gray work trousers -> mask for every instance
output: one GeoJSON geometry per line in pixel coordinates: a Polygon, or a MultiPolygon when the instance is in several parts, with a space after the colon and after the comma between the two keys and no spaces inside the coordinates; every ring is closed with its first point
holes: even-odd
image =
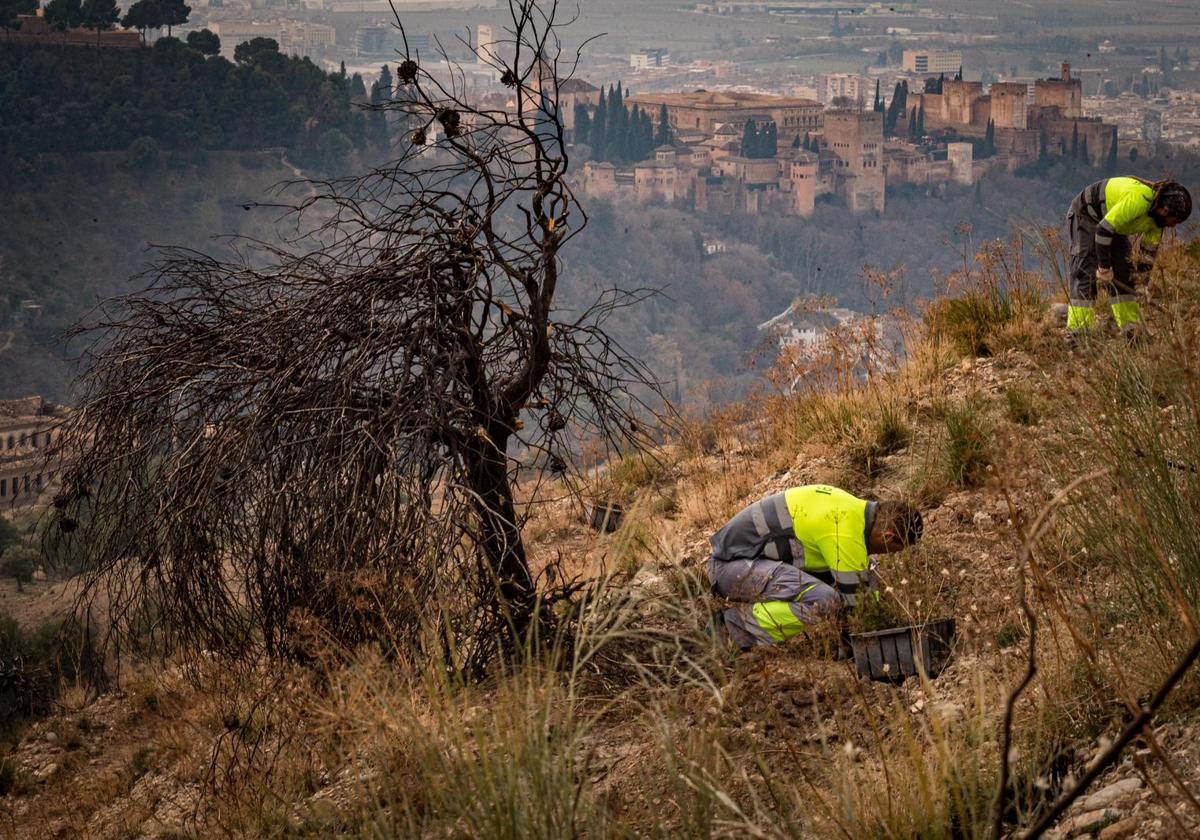
{"type": "MultiPolygon", "coordinates": [[[[1095,236],[1098,225],[1084,210],[1073,203],[1067,216],[1067,221],[1070,239],[1070,301],[1073,306],[1094,306],[1097,295],[1096,273],[1098,266],[1095,242],[1095,236]]],[[[1128,237],[1116,234],[1113,238],[1112,247],[1114,281],[1106,291],[1115,300],[1136,294],[1131,279],[1131,244],[1128,237]]]]}
{"type": "Polygon", "coordinates": [[[723,561],[710,556],[707,566],[708,577],[715,593],[737,603],[724,611],[724,620],[732,641],[743,649],[755,646],[777,644],[779,635],[792,636],[806,624],[832,614],[842,605],[843,599],[836,589],[818,578],[790,564],[766,559],[723,561]],[[755,605],[770,602],[785,602],[795,622],[772,622],[765,628],[762,610],[756,615],[755,605]]]}

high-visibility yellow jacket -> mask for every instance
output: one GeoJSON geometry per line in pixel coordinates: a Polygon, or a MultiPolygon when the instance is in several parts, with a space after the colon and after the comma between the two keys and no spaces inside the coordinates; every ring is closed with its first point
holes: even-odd
{"type": "Polygon", "coordinates": [[[843,490],[825,485],[809,485],[786,490],[749,505],[711,538],[712,554],[718,560],[773,560],[791,563],[812,573],[829,573],[840,590],[850,595],[866,577],[870,567],[867,540],[874,517],[876,503],[857,498],[843,490]]]}
{"type": "Polygon", "coordinates": [[[1152,256],[1156,251],[1161,239],[1162,229],[1149,214],[1154,197],[1154,187],[1138,178],[1128,177],[1112,177],[1089,185],[1080,195],[1079,202],[1083,210],[1098,224],[1095,236],[1097,262],[1101,268],[1112,268],[1111,246],[1115,236],[1141,236],[1142,249],[1152,256]]]}

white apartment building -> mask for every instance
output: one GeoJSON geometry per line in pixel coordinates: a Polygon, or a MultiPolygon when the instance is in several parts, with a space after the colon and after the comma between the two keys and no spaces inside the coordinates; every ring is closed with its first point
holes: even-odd
{"type": "Polygon", "coordinates": [[[962,52],[939,50],[904,50],[903,55],[902,68],[909,72],[921,74],[931,73],[956,73],[963,64],[962,52]]]}

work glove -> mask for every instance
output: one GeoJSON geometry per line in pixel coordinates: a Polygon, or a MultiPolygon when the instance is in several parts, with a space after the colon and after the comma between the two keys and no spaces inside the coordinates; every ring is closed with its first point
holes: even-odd
{"type": "Polygon", "coordinates": [[[1110,267],[1099,267],[1096,272],[1096,278],[1098,282],[1112,284],[1114,277],[1113,269],[1110,267]]]}

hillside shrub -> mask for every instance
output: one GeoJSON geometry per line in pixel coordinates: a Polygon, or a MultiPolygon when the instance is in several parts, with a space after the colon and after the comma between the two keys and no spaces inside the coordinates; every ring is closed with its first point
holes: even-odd
{"type": "Polygon", "coordinates": [[[943,418],[947,435],[945,445],[945,464],[948,480],[962,487],[973,487],[981,484],[992,461],[991,446],[991,430],[979,401],[973,397],[959,402],[948,403],[943,409],[943,418]]]}
{"type": "Polygon", "coordinates": [[[924,319],[930,337],[949,346],[957,355],[970,357],[991,356],[1011,347],[1030,345],[1042,331],[1040,324],[1047,300],[1047,288],[1040,275],[1023,267],[1020,244],[995,242],[986,244],[976,255],[974,262],[948,277],[944,294],[928,305],[924,319]]]}

